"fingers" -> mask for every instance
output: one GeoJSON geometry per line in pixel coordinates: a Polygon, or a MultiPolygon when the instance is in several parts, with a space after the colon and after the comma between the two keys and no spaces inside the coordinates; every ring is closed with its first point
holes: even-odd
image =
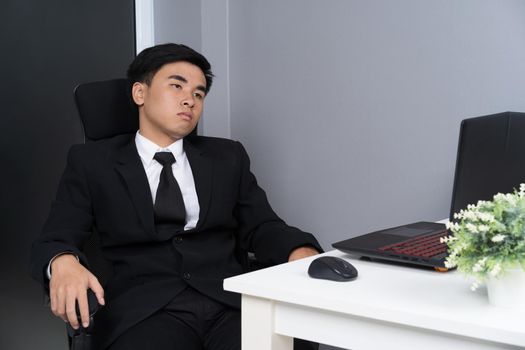
{"type": "Polygon", "coordinates": [[[105,305],[104,292],[104,291],[98,280],[95,276],[91,275],[93,276],[89,279],[88,285],[90,289],[94,292],[100,305],[105,305]]]}
{"type": "MultiPolygon", "coordinates": [[[[67,319],[72,327],[76,330],[79,326],[78,317],[77,318],[76,307],[76,302],[78,297],[80,303],[80,298],[73,292],[69,292],[66,298],[65,299],[65,303],[66,313],[67,319]]],[[[84,304],[87,304],[87,301],[85,299],[85,295],[84,297],[84,304]]]]}
{"type": "MultiPolygon", "coordinates": [[[[75,309],[76,302],[79,297],[79,293],[74,289],[70,288],[55,288],[51,287],[50,297],[51,301],[51,310],[54,315],[61,318],[64,322],[69,322],[73,328],[78,329],[78,319],[76,315],[76,307],[75,309]]],[[[84,291],[84,298],[86,305],[87,303],[85,293],[87,292],[84,291]]]]}
{"type": "MultiPolygon", "coordinates": [[[[87,294],[87,289],[83,288],[77,289],[70,288],[69,290],[65,289],[60,289],[50,295],[51,301],[51,309],[54,315],[59,317],[66,322],[68,322],[75,330],[79,327],[81,322],[83,327],[86,328],[89,326],[90,318],[87,294]],[[77,302],[80,316],[80,323],[77,311],[77,302]]],[[[103,288],[99,285],[99,293],[101,297],[97,299],[104,301],[103,296],[103,288]]]]}
{"type": "Polygon", "coordinates": [[[83,289],[80,293],[77,300],[79,308],[80,313],[80,317],[83,327],[86,328],[89,326],[89,319],[90,319],[88,303],[87,295],[87,291],[83,289]]]}
{"type": "Polygon", "coordinates": [[[74,329],[78,329],[81,321],[83,327],[88,327],[90,318],[87,291],[88,288],[92,289],[97,297],[99,304],[104,305],[104,291],[102,287],[95,276],[76,261],[76,259],[68,261],[66,259],[58,260],[57,257],[54,267],[50,282],[50,293],[51,309],[54,314],[70,324],[74,329]]]}
{"type": "Polygon", "coordinates": [[[63,321],[68,322],[66,314],[65,299],[64,295],[65,295],[64,291],[63,290],[59,290],[52,287],[51,288],[50,294],[51,306],[51,310],[54,315],[61,318],[63,321]]]}

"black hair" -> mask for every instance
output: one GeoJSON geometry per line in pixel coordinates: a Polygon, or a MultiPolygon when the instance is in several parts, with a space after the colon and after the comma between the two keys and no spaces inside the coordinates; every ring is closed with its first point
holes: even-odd
{"type": "Polygon", "coordinates": [[[127,72],[128,78],[131,84],[138,82],[150,84],[155,74],[166,64],[183,61],[193,64],[200,68],[204,75],[206,82],[206,94],[210,90],[214,76],[211,70],[211,66],[207,59],[201,54],[187,46],[181,44],[167,43],[147,48],[140,52],[130,65],[127,72]]]}

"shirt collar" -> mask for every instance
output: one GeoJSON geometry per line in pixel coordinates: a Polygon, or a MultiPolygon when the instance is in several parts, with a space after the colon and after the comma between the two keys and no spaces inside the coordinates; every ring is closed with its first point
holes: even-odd
{"type": "Polygon", "coordinates": [[[183,147],[183,139],[178,140],[170,145],[164,148],[160,147],[150,140],[143,136],[137,130],[135,141],[138,153],[145,167],[148,167],[151,163],[156,152],[167,151],[171,152],[174,156],[176,160],[180,159],[184,152],[183,147]]]}

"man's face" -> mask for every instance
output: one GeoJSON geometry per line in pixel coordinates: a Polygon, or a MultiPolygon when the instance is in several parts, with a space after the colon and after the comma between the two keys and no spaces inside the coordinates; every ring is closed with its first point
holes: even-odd
{"type": "Polygon", "coordinates": [[[181,61],[164,65],[153,77],[150,85],[136,82],[133,86],[132,95],[135,102],[139,107],[139,128],[142,135],[162,147],[166,146],[188,135],[195,127],[199,120],[202,113],[205,94],[206,82],[203,72],[200,68],[188,62],[181,61]]]}

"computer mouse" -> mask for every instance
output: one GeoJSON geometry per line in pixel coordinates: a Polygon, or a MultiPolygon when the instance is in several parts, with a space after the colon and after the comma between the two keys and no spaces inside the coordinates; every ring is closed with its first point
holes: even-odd
{"type": "Polygon", "coordinates": [[[330,280],[335,281],[351,281],[357,278],[358,272],[354,266],[345,260],[341,258],[330,256],[322,256],[312,261],[309,266],[308,271],[309,276],[313,278],[330,280]]]}

